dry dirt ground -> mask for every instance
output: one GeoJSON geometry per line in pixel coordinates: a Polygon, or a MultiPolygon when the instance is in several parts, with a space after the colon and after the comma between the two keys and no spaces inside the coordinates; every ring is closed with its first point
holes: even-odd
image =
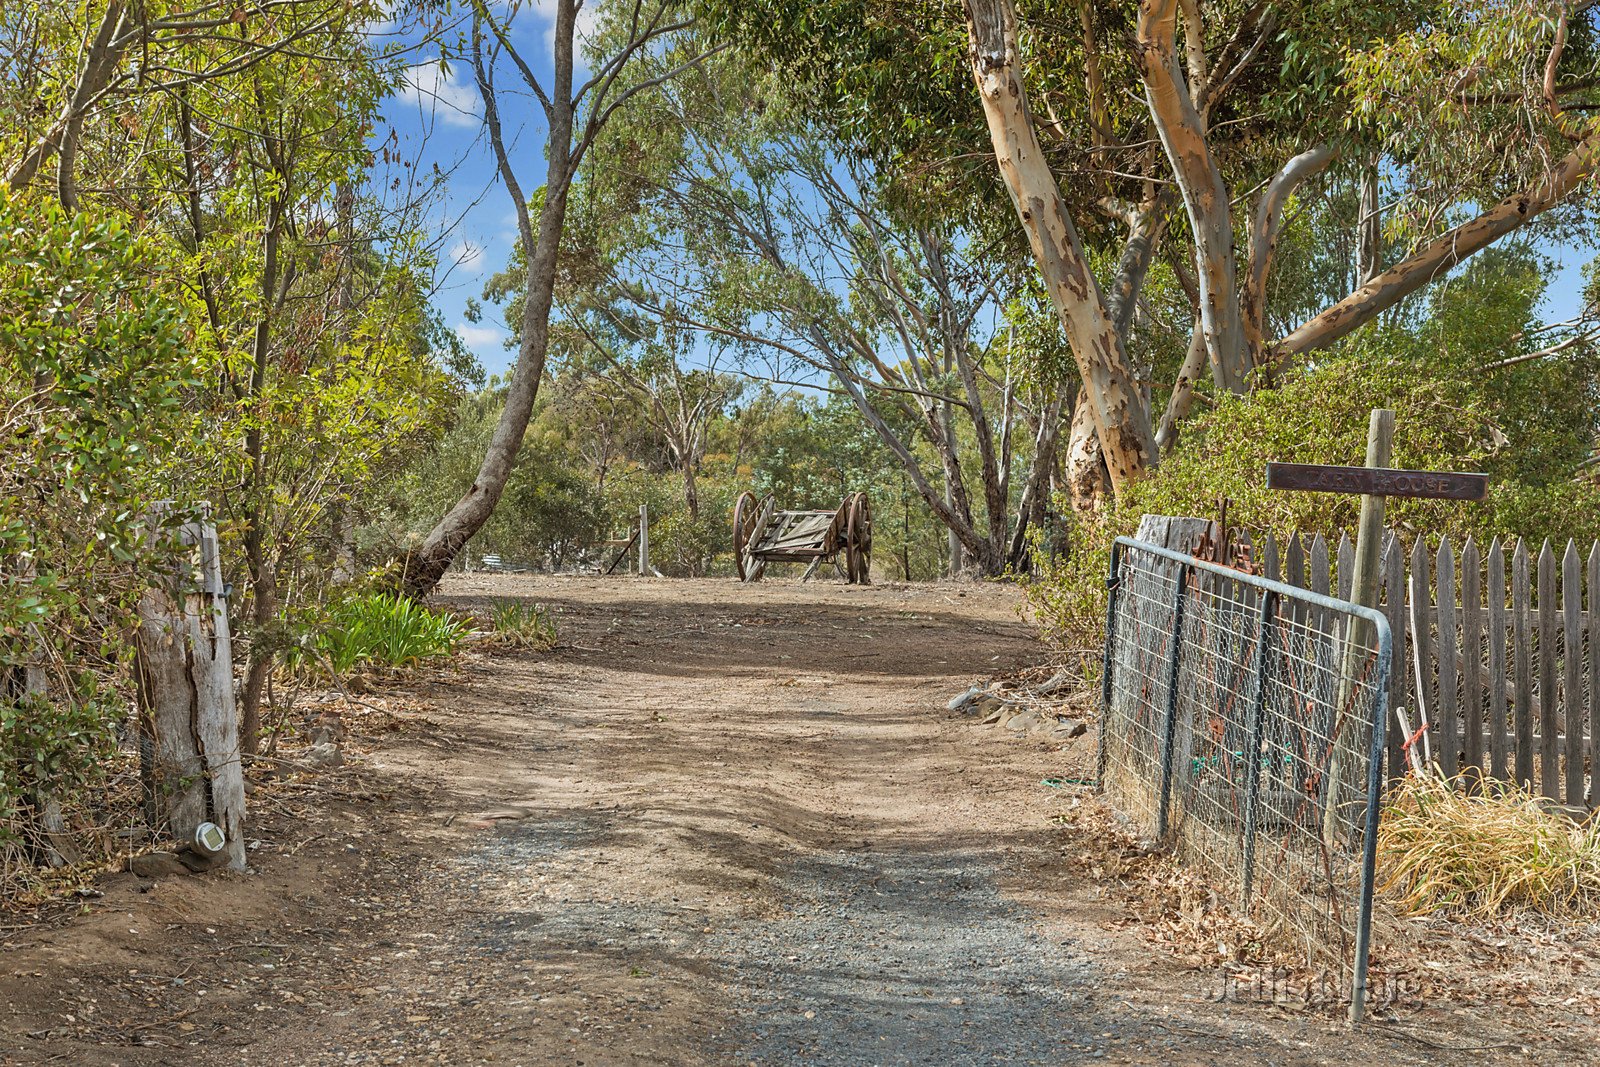
{"type": "Polygon", "coordinates": [[[1214,976],[1153,947],[1101,873],[1079,862],[1062,815],[1089,798],[1067,781],[1093,763],[1089,737],[1065,748],[1003,735],[943,707],[964,685],[1043,660],[1007,587],[820,585],[500,577],[451,579],[443,602],[469,608],[490,595],[534,598],[558,611],[562,645],[554,652],[471,656],[462,667],[404,683],[385,695],[412,710],[351,738],[351,766],[257,790],[250,873],[152,882],[107,875],[74,916],[0,926],[0,1062],[24,1064],[883,1064],[1594,1062],[1593,1020],[1436,1004],[1353,1033],[1329,1015],[1217,1000],[1214,976]]]}

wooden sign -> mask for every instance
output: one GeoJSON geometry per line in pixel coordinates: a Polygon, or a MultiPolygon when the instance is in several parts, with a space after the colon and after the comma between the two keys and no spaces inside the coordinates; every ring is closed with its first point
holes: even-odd
{"type": "Polygon", "coordinates": [[[1477,473],[1456,473],[1329,465],[1270,462],[1267,466],[1267,487],[1271,489],[1358,494],[1372,496],[1426,498],[1480,501],[1487,496],[1488,475],[1477,473]]]}

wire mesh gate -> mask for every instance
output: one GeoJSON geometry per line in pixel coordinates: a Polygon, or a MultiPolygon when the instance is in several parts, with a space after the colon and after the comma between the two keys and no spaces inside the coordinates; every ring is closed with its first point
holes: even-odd
{"type": "Polygon", "coordinates": [[[1359,1022],[1364,1012],[1376,841],[1381,798],[1392,631],[1380,612],[1128,538],[1118,538],[1111,553],[1099,776],[1106,797],[1187,860],[1239,881],[1241,910],[1270,932],[1302,941],[1310,964],[1335,968],[1342,985],[1349,979],[1351,1021],[1359,1022]]]}

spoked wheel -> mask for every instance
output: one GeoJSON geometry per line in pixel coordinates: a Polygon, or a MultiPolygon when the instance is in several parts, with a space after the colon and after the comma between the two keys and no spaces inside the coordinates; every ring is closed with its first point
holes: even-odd
{"type": "Polygon", "coordinates": [[[736,503],[733,526],[734,556],[736,570],[741,582],[752,582],[758,580],[765,571],[765,560],[755,558],[754,551],[764,532],[773,507],[773,500],[770,496],[759,503],[753,492],[746,491],[740,495],[736,503]]]}
{"type": "Polygon", "coordinates": [[[865,492],[858,492],[850,497],[847,503],[848,512],[846,538],[847,581],[853,584],[870,584],[870,563],[872,540],[870,505],[865,492]]]}

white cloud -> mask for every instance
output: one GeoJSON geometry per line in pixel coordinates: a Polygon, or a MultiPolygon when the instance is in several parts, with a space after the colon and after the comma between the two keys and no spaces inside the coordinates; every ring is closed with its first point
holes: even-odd
{"type": "MultiPolygon", "coordinates": [[[[576,18],[575,37],[580,42],[592,36],[597,28],[599,20],[599,0],[586,0],[578,10],[576,18]]],[[[556,0],[536,0],[533,6],[540,19],[546,23],[544,34],[545,45],[553,58],[555,42],[555,16],[558,4],[556,0]]],[[[581,66],[582,60],[580,55],[578,59],[581,66]]]]}
{"type": "Polygon", "coordinates": [[[498,327],[463,323],[458,323],[454,329],[464,344],[475,350],[493,346],[498,347],[506,338],[506,332],[498,327]]]}
{"type": "Polygon", "coordinates": [[[458,65],[447,73],[441,61],[436,60],[407,67],[398,96],[400,100],[416,104],[421,111],[447,124],[462,127],[476,127],[480,124],[481,101],[475,85],[469,80],[463,67],[458,65]]]}
{"type": "Polygon", "coordinates": [[[447,256],[450,263],[462,267],[472,267],[480,262],[483,257],[483,248],[472,241],[462,240],[453,244],[447,251],[447,256]]]}

